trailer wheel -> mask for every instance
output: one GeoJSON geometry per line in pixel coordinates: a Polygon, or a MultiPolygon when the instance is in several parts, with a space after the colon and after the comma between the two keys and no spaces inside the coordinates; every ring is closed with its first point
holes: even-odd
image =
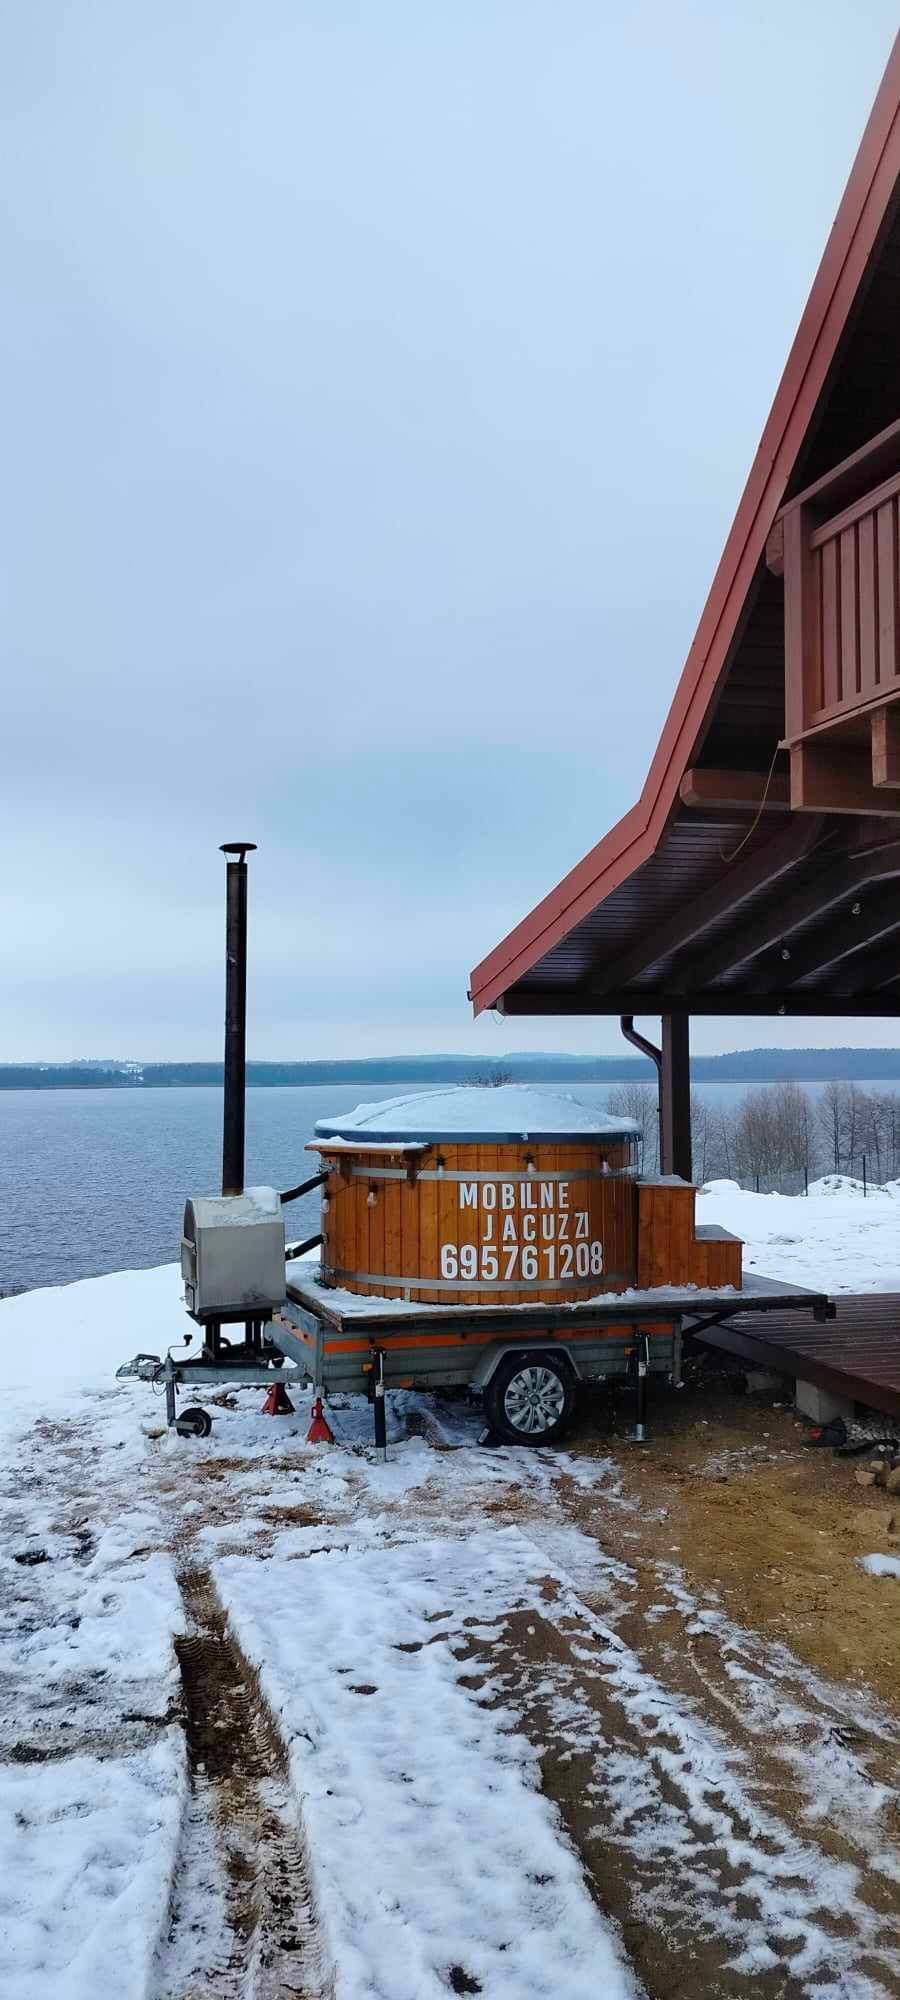
{"type": "Polygon", "coordinates": [[[181,1412],[176,1419],[175,1428],[179,1435],[186,1436],[206,1437],[210,1435],[212,1427],[212,1419],[208,1411],[199,1406],[191,1406],[181,1412]]]}
{"type": "Polygon", "coordinates": [[[551,1354],[524,1355],[508,1356],[501,1362],[484,1392],[484,1407],[491,1427],[506,1443],[536,1446],[553,1444],[563,1436],[570,1422],[575,1403],[576,1387],[572,1373],[566,1361],[551,1354]]]}

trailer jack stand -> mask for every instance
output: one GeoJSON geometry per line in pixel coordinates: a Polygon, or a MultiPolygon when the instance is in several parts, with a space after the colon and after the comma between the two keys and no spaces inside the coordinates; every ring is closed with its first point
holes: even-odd
{"type": "Polygon", "coordinates": [[[167,1354],[164,1369],[166,1408],[166,1423],[169,1428],[174,1427],[177,1417],[177,1407],[175,1377],[175,1371],[171,1356],[167,1354]]]}
{"type": "Polygon", "coordinates": [[[382,1350],[376,1350],[376,1368],[373,1403],[374,1439],[376,1449],[381,1451],[383,1462],[386,1462],[386,1446],[387,1442],[384,1376],[384,1355],[382,1350]]]}
{"type": "Polygon", "coordinates": [[[295,1414],[295,1407],[288,1396],[283,1383],[279,1382],[272,1385],[268,1390],[261,1413],[273,1416],[295,1414]]]}
{"type": "Polygon", "coordinates": [[[306,1443],[334,1443],[334,1436],[324,1415],[323,1404],[321,1395],[316,1395],[312,1407],[312,1418],[306,1439],[306,1443]]]}

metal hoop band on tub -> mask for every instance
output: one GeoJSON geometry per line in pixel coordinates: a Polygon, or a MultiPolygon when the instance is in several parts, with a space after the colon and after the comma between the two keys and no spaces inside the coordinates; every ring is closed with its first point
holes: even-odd
{"type": "MultiPolygon", "coordinates": [[[[537,1167],[532,1175],[521,1169],[511,1170],[459,1170],[455,1169],[435,1170],[416,1170],[415,1177],[418,1182],[472,1183],[503,1182],[514,1184],[521,1182],[526,1184],[576,1182],[588,1180],[611,1181],[619,1178],[632,1180],[636,1178],[631,1169],[611,1168],[607,1170],[594,1168],[580,1168],[562,1171],[545,1171],[537,1167]]],[[[408,1169],[379,1166],[366,1167],[352,1166],[348,1177],[365,1180],[380,1179],[406,1182],[409,1178],[408,1169]]]]}
{"type": "MultiPolygon", "coordinates": [[[[597,1282],[590,1277],[571,1280],[529,1279],[492,1280],[475,1277],[469,1280],[449,1279],[427,1275],[414,1276],[395,1274],[360,1272],[338,1267],[323,1266],[323,1278],[339,1284],[347,1281],[371,1287],[384,1286],[394,1290],[421,1289],[461,1293],[525,1291],[544,1292],[584,1292],[588,1297],[599,1296],[597,1282]]],[[[606,1272],[603,1290],[613,1292],[626,1286],[628,1281],[623,1273],[606,1272]]]]}

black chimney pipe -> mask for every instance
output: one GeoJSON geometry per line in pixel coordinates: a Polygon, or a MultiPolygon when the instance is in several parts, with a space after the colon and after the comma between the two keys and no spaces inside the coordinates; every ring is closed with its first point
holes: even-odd
{"type": "Polygon", "coordinates": [[[256,850],[256,843],[235,842],[222,845],[221,850],[227,857],[226,882],[226,967],[222,1187],[222,1195],[242,1195],[244,1186],[246,1057],[247,893],[246,853],[256,850]]]}

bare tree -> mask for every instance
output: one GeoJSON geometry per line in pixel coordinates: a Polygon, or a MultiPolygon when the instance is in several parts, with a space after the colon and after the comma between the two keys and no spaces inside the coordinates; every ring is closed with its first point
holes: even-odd
{"type": "Polygon", "coordinates": [[[896,1166],[897,1144],[900,1137],[900,1100],[895,1093],[869,1093],[852,1082],[831,1081],[824,1087],[817,1109],[817,1122],[826,1144],[829,1163],[833,1172],[860,1173],[864,1154],[877,1181],[894,1174],[896,1166]]]}
{"type": "Polygon", "coordinates": [[[807,1185],[815,1155],[815,1139],[813,1114],[808,1093],[792,1080],[773,1086],[774,1110],[779,1136],[782,1167],[795,1176],[802,1176],[807,1185]]]}
{"type": "Polygon", "coordinates": [[[841,1171],[846,1124],[845,1105],[846,1084],[832,1080],[825,1085],[817,1106],[817,1121],[824,1140],[831,1169],[836,1174],[841,1171]]]}
{"type": "Polygon", "coordinates": [[[734,1135],[734,1154],[739,1178],[758,1181],[770,1179],[778,1165],[768,1089],[762,1088],[747,1093],[737,1112],[734,1135]]]}
{"type": "Polygon", "coordinates": [[[878,1099],[882,1133],[882,1141],[886,1166],[886,1178],[892,1179],[897,1175],[898,1153],[898,1144],[900,1144],[900,1096],[894,1092],[884,1092],[878,1099]]]}
{"type": "Polygon", "coordinates": [[[815,1161],[815,1127],[809,1096],[795,1082],[787,1081],[748,1092],[739,1108],[734,1130],[734,1154],[739,1176],[782,1188],[788,1183],[796,1186],[802,1177],[805,1185],[815,1161]]]}
{"type": "Polygon", "coordinates": [[[898,1109],[900,1102],[896,1094],[891,1092],[873,1093],[859,1092],[858,1097],[858,1132],[860,1152],[866,1156],[870,1171],[877,1183],[894,1177],[896,1162],[896,1147],[900,1124],[898,1109]]]}
{"type": "Polygon", "coordinates": [[[862,1152],[861,1134],[865,1113],[865,1103],[866,1093],[858,1089],[855,1083],[845,1085],[846,1097],[846,1148],[848,1168],[852,1174],[855,1160],[862,1152]]]}
{"type": "Polygon", "coordinates": [[[690,1101],[692,1160],[693,1179],[701,1185],[711,1179],[730,1176],[730,1149],[725,1128],[725,1112],[715,1113],[709,1101],[692,1091],[690,1101]]]}
{"type": "Polygon", "coordinates": [[[735,1120],[734,1111],[724,1106],[720,1110],[718,1122],[718,1133],[721,1157],[724,1168],[724,1176],[730,1179],[734,1178],[733,1171],[734,1136],[735,1120]]]}
{"type": "Polygon", "coordinates": [[[653,1085],[640,1078],[616,1086],[609,1094],[606,1107],[613,1115],[633,1119],[639,1127],[641,1136],[643,1171],[647,1173],[657,1172],[659,1161],[659,1135],[658,1094],[653,1085]]]}

